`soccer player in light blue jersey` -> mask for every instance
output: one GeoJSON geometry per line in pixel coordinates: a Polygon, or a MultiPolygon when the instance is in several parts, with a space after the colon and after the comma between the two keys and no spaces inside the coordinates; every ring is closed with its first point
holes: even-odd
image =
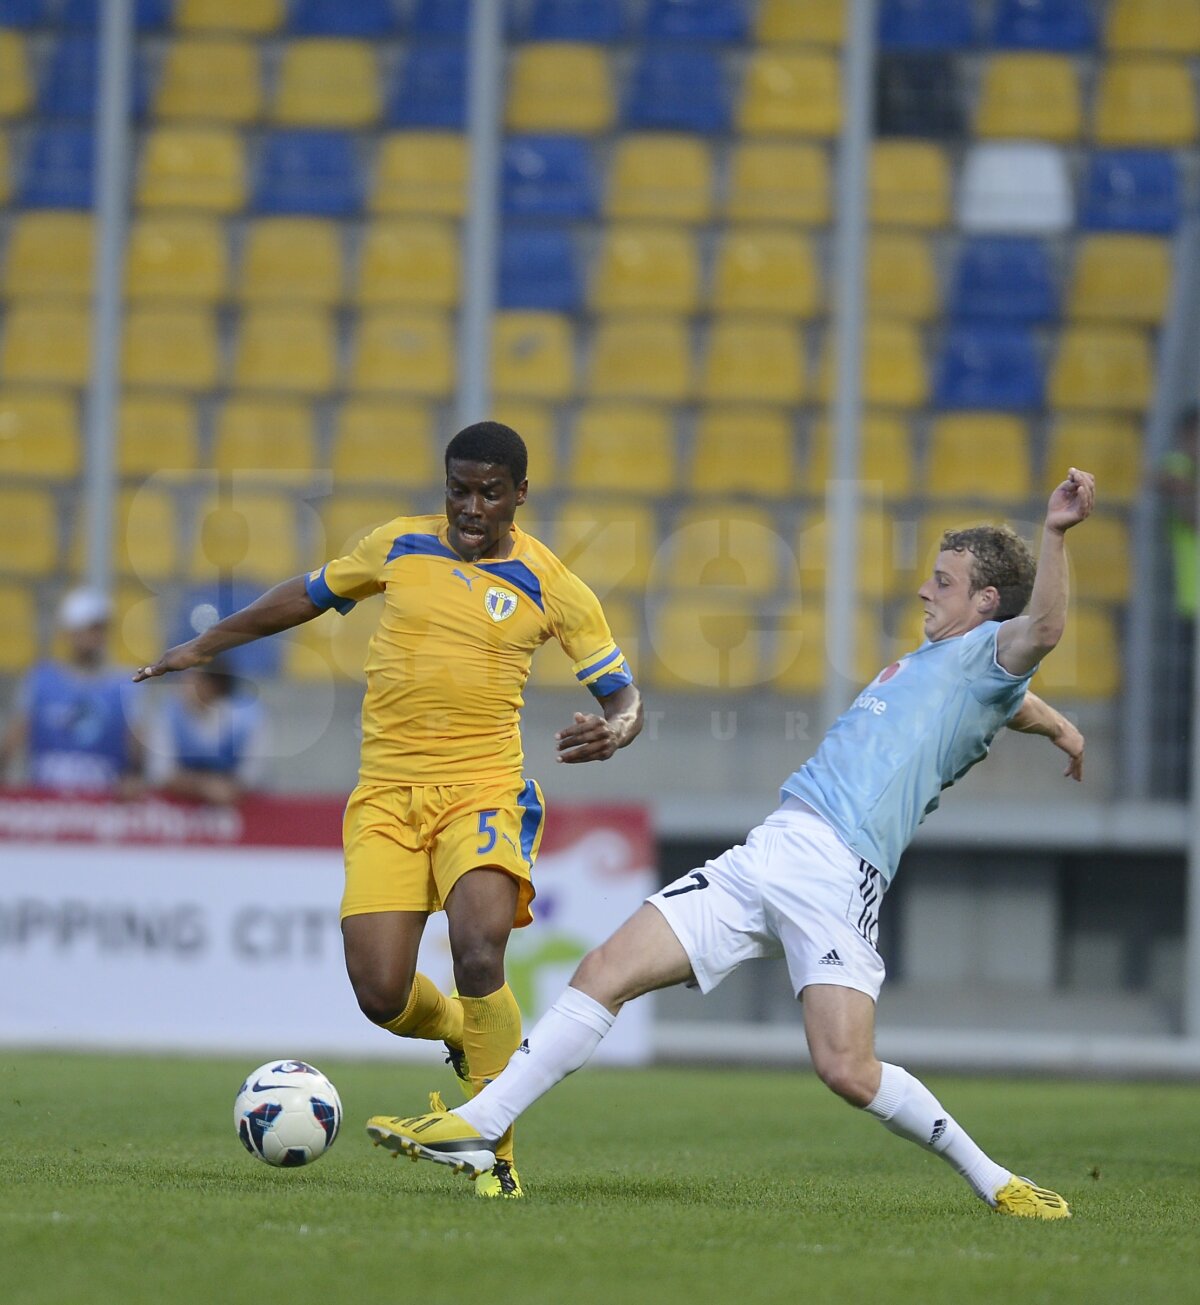
{"type": "Polygon", "coordinates": [[[707,993],[746,959],[783,955],[803,1011],[809,1048],[817,1074],[836,1094],[878,1118],[886,1128],[943,1157],[993,1211],[1044,1220],[1070,1217],[1066,1200],[993,1161],[923,1084],[899,1066],[879,1062],[874,1050],[875,1005],[885,972],[875,947],[880,905],[902,854],[924,816],[937,807],[941,792],[985,756],[993,736],[1004,726],[1049,737],[1071,758],[1065,774],[1081,779],[1084,739],[1063,717],[1026,690],[1031,675],[1062,638],[1069,599],[1065,533],[1086,519],[1094,505],[1094,477],[1073,468],[1050,497],[1036,568],[1027,546],[1008,528],[985,525],[945,534],[932,574],[917,591],[924,608],[924,644],[879,674],[829,730],[814,756],[784,782],[779,808],[740,845],[653,895],[612,937],[585,957],[564,993],[538,1024],[503,1073],[462,1108],[407,1118],[374,1117],[367,1130],[378,1144],[476,1176],[492,1168],[496,1140],[525,1108],[590,1057],[624,1003],[647,992],[687,982],[707,993]]]}

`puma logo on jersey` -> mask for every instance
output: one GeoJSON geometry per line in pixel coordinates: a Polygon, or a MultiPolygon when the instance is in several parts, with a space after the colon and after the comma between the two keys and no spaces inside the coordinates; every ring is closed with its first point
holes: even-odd
{"type": "Polygon", "coordinates": [[[474,577],[466,575],[460,568],[453,568],[451,575],[461,579],[467,586],[469,591],[472,588],[474,577]]]}

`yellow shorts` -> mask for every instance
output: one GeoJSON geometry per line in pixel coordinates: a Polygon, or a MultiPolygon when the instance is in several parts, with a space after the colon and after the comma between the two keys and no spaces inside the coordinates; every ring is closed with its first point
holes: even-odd
{"type": "Polygon", "coordinates": [[[518,779],[476,784],[411,786],[360,784],[351,794],[342,823],[346,879],[340,917],[384,911],[439,911],[457,880],[470,869],[498,868],[517,879],[520,892],[513,927],[522,927],[532,922],[530,905],[535,895],[531,874],[543,834],[545,810],[541,792],[535,781],[518,779]]]}

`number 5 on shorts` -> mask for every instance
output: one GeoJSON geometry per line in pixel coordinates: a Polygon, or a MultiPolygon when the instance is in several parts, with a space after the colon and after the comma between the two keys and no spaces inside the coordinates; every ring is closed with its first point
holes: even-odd
{"type": "Polygon", "coordinates": [[[498,809],[493,809],[480,812],[478,832],[482,835],[486,835],[486,839],[476,850],[477,855],[491,852],[497,841],[497,832],[492,823],[498,814],[498,809]]]}

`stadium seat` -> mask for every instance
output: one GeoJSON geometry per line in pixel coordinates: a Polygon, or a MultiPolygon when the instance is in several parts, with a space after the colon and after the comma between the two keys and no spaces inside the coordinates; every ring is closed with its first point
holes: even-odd
{"type": "MultiPolygon", "coordinates": [[[[210,583],[185,589],[176,607],[169,642],[182,642],[195,636],[214,622],[244,607],[260,595],[264,582],[236,580],[228,573],[210,583]]],[[[260,639],[227,651],[221,657],[234,673],[249,677],[273,678],[279,674],[282,653],[285,647],[285,636],[260,639]]],[[[320,623],[308,622],[300,629],[310,629],[320,623]]],[[[207,568],[208,575],[212,577],[212,568],[207,568]]]]}
{"type": "Polygon", "coordinates": [[[0,119],[23,117],[33,105],[33,85],[29,70],[25,38],[16,32],[7,30],[0,30],[0,119]]]}
{"type": "Polygon", "coordinates": [[[336,305],[343,297],[343,276],[341,232],[336,224],[328,219],[301,217],[260,218],[248,225],[237,286],[240,299],[250,304],[277,304],[292,303],[328,307],[336,305]]]}
{"type": "Polygon", "coordinates": [[[495,317],[492,343],[492,384],[496,395],[554,400],[567,399],[574,390],[574,345],[571,319],[563,314],[545,312],[512,310],[498,313],[495,317]]]}
{"type": "Polygon", "coordinates": [[[1133,503],[1137,496],[1141,478],[1142,443],[1139,429],[1135,419],[1099,413],[1066,413],[1058,415],[1048,437],[1042,486],[1047,495],[1062,481],[1070,467],[1083,467],[1093,472],[1099,484],[1104,486],[1105,503],[1115,507],[1124,507],[1133,503]]]}
{"type": "Polygon", "coordinates": [[[26,211],[13,215],[5,261],[3,289],[7,298],[87,298],[92,291],[94,233],[91,214],[68,211],[26,211]]]}
{"type": "Polygon", "coordinates": [[[310,407],[301,401],[234,395],[224,402],[215,421],[213,448],[213,465],[219,474],[260,479],[295,478],[299,473],[307,477],[313,470],[316,462],[314,418],[310,407]]]}
{"type": "Polygon", "coordinates": [[[195,405],[185,396],[156,394],[124,394],[120,401],[117,418],[117,467],[120,477],[134,479],[148,478],[162,471],[193,470],[198,467],[198,421],[195,405]]]}
{"type": "MultiPolygon", "coordinates": [[[[141,486],[121,489],[117,497],[116,516],[113,526],[112,566],[119,576],[135,576],[144,583],[152,584],[170,579],[178,569],[178,505],[171,494],[157,487],[141,486]]],[[[81,519],[72,540],[72,570],[82,571],[87,544],[81,519]]]]}
{"type": "Polygon", "coordinates": [[[0,479],[7,481],[27,478],[65,480],[77,476],[81,464],[77,409],[73,398],[63,393],[0,389],[0,479]]]}
{"type": "Polygon", "coordinates": [[[0,375],[5,381],[70,386],[81,386],[88,381],[90,358],[90,317],[84,306],[67,303],[51,304],[18,301],[9,306],[3,318],[3,344],[0,348],[0,375]]]}
{"type": "Polygon", "coordinates": [[[687,314],[696,311],[700,290],[700,263],[698,245],[693,235],[684,228],[613,223],[605,228],[594,266],[590,297],[591,307],[598,312],[644,311],[687,314]]]}
{"type": "Polygon", "coordinates": [[[26,672],[38,657],[38,626],[37,611],[32,592],[24,585],[7,582],[0,584],[0,674],[14,675],[26,672]]]}
{"type": "Polygon", "coordinates": [[[1032,332],[1024,326],[984,324],[955,324],[946,332],[936,372],[934,404],[941,409],[986,409],[1015,410],[1035,408],[1042,406],[1045,387],[1043,373],[1032,332]]]}
{"type": "Polygon", "coordinates": [[[783,143],[767,141],[736,142],[732,147],[726,216],[733,221],[785,222],[811,226],[822,226],[828,222],[831,215],[829,165],[828,155],[822,147],[806,143],[783,143]]]}
{"type": "Polygon", "coordinates": [[[879,140],[872,147],[869,169],[869,191],[870,221],[875,227],[894,226],[932,229],[946,225],[950,214],[950,172],[945,152],[932,142],[909,140],[879,140]]]}
{"type": "Polygon", "coordinates": [[[361,206],[361,179],[354,155],[354,139],[346,133],[331,131],[282,131],[266,136],[260,161],[254,208],[261,213],[304,213],[317,216],[346,217],[356,214],[361,206]]]}
{"type": "Polygon", "coordinates": [[[1181,205],[1179,178],[1174,156],[1168,152],[1145,151],[1096,151],[1091,152],[1084,181],[1081,224],[1089,230],[1142,232],[1152,234],[1166,234],[1174,231],[1180,219],[1181,205]]]}
{"type": "Polygon", "coordinates": [[[450,323],[442,314],[422,312],[373,309],[360,313],[355,333],[351,371],[351,388],[366,393],[401,393],[430,398],[443,398],[449,395],[454,384],[455,366],[450,323]]]}
{"type": "Polygon", "coordinates": [[[59,527],[53,496],[45,490],[28,488],[17,489],[0,486],[0,574],[47,577],[54,574],[59,558],[59,527]]]}
{"type": "Polygon", "coordinates": [[[175,300],[214,304],[225,297],[229,280],[228,258],[224,230],[214,218],[203,216],[148,214],[137,218],[131,228],[126,256],[126,293],[131,300],[175,300]]]}
{"type": "Polygon", "coordinates": [[[278,86],[272,110],[272,121],[287,127],[355,128],[373,125],[381,117],[382,103],[374,48],[366,41],[313,39],[292,40],[284,48],[278,74],[278,86]]]}
{"type": "Polygon", "coordinates": [[[1107,320],[1155,326],[1165,319],[1170,295],[1172,271],[1170,251],[1165,241],[1153,237],[1129,234],[1083,236],[1079,241],[1069,304],[1069,315],[1075,319],[1107,320]]]}
{"type": "Polygon", "coordinates": [[[795,454],[796,438],[791,421],[783,409],[760,406],[722,406],[702,409],[697,417],[688,483],[692,494],[751,494],[759,498],[784,499],[795,495],[799,487],[795,454]]]}
{"type": "Polygon", "coordinates": [[[298,573],[307,559],[307,551],[303,561],[297,547],[295,510],[292,498],[284,494],[240,493],[235,489],[231,502],[214,495],[200,505],[196,518],[195,540],[188,573],[192,580],[210,583],[227,576],[244,583],[254,582],[266,586],[298,573]]]}
{"type": "Polygon", "coordinates": [[[354,495],[338,492],[323,504],[321,512],[322,523],[325,529],[325,547],[317,551],[319,555],[329,559],[346,555],[370,532],[398,516],[407,515],[412,507],[403,496],[392,494],[354,495]]]}
{"type": "Polygon", "coordinates": [[[290,16],[289,29],[298,35],[371,39],[396,35],[397,23],[395,14],[389,0],[354,0],[354,4],[346,4],[344,0],[294,0],[290,16]]]}
{"type": "Polygon", "coordinates": [[[885,231],[871,234],[867,250],[866,285],[866,303],[869,314],[878,318],[894,318],[916,322],[928,321],[938,312],[940,305],[938,279],[929,240],[918,233],[885,231]]]}
{"type": "Polygon", "coordinates": [[[159,599],[144,586],[135,582],[122,582],[117,586],[113,599],[113,618],[109,629],[107,653],[110,664],[121,666],[138,666],[157,659],[165,645],[162,617],[159,599]]]}
{"type": "MultiPolygon", "coordinates": [[[[350,399],[341,405],[336,418],[331,466],[337,490],[346,484],[372,485],[378,489],[385,487],[423,488],[440,481],[442,468],[434,453],[435,425],[430,407],[423,402],[373,399],[350,399]]],[[[389,516],[400,514],[397,507],[389,516]]]]}
{"type": "Polygon", "coordinates": [[[721,44],[743,44],[749,32],[746,10],[740,0],[650,0],[642,30],[642,37],[649,41],[676,42],[707,42],[721,44]]]}
{"type": "Polygon", "coordinates": [[[707,401],[742,403],[796,404],[804,397],[806,390],[805,340],[802,328],[789,321],[737,316],[712,318],[701,369],[699,393],[707,401]]]}
{"type": "Polygon", "coordinates": [[[27,29],[47,25],[52,19],[53,11],[50,7],[52,0],[0,0],[0,27],[27,29]]]}
{"type": "Polygon", "coordinates": [[[178,30],[188,32],[242,33],[247,35],[262,36],[278,31],[284,20],[286,0],[177,0],[174,23],[178,30]]]}
{"type": "Polygon", "coordinates": [[[602,402],[583,405],[577,416],[567,479],[570,488],[581,495],[605,492],[624,494],[669,494],[677,483],[675,436],[671,417],[662,407],[602,402]]]}
{"type": "Polygon", "coordinates": [[[985,66],[976,123],[977,135],[986,138],[1036,138],[1066,142],[1078,140],[1082,127],[1082,103],[1076,70],[1068,57],[1056,53],[996,53],[985,66]]]}
{"type": "Polygon", "coordinates": [[[593,335],[586,390],[589,397],[600,398],[680,402],[690,395],[692,382],[691,351],[687,324],[679,319],[643,316],[623,317],[599,320],[593,335]]]}
{"type": "MultiPolygon", "coordinates": [[[[162,31],[168,24],[172,7],[172,0],[134,0],[132,6],[137,32],[162,31]]],[[[59,17],[63,27],[93,30],[99,26],[99,6],[103,0],[64,0],[59,17]]]]}
{"type": "Polygon", "coordinates": [[[208,124],[247,124],[261,117],[263,101],[257,45],[250,40],[191,37],[173,40],[167,48],[155,103],[155,114],[162,121],[192,120],[208,124]]]}
{"type": "MultiPolygon", "coordinates": [[[[97,42],[91,36],[68,34],[57,42],[42,72],[39,86],[37,110],[42,120],[77,118],[90,120],[98,103],[99,68],[100,62],[97,42]]],[[[147,72],[143,62],[135,56],[132,77],[131,109],[136,119],[145,116],[150,100],[147,72]]]]}
{"type": "Polygon", "coordinates": [[[138,305],[132,308],[125,316],[121,355],[121,372],[124,383],[134,386],[200,391],[212,388],[217,382],[221,368],[217,323],[214,314],[206,309],[176,306],[164,307],[138,305]]]}
{"type": "Polygon", "coordinates": [[[961,50],[970,46],[974,39],[972,7],[957,0],[883,0],[879,12],[879,41],[882,50],[961,50]]]}
{"type": "Polygon", "coordinates": [[[492,405],[494,419],[509,426],[522,436],[528,451],[530,477],[539,492],[556,484],[558,479],[558,444],[557,423],[554,409],[547,404],[521,399],[498,398],[492,405]]]}
{"type": "Polygon", "coordinates": [[[1046,322],[1057,319],[1059,304],[1046,247],[1034,238],[976,237],[963,243],[954,272],[950,297],[950,314],[957,319],[984,319],[1027,323],[1046,322]]]}
{"type": "MultiPolygon", "coordinates": [[[[788,610],[781,616],[775,653],[772,662],[771,685],[778,692],[790,695],[816,696],[822,692],[829,672],[829,652],[827,642],[825,606],[822,602],[807,601],[788,610]]],[[[854,631],[854,665],[843,670],[842,675],[861,684],[869,683],[879,672],[885,659],[877,607],[860,607],[856,613],[854,631]]]]}
{"type": "Polygon", "coordinates": [[[185,209],[224,214],[241,211],[246,199],[245,162],[241,137],[229,129],[160,127],[152,130],[145,145],[137,196],[140,207],[185,209]]]}
{"type": "Polygon", "coordinates": [[[534,41],[562,41],[608,43],[619,41],[628,34],[628,27],[620,0],[534,0],[523,34],[526,39],[534,41]]]}
{"type": "Polygon", "coordinates": [[[967,134],[962,92],[955,64],[950,56],[938,53],[921,54],[885,54],[877,60],[875,86],[875,118],[877,134],[884,136],[953,139],[967,134]]]}
{"type": "MultiPolygon", "coordinates": [[[[892,320],[873,320],[866,323],[862,345],[863,367],[863,401],[870,405],[905,409],[922,406],[928,400],[929,382],[919,330],[911,323],[892,320]]],[[[826,334],[822,351],[818,395],[823,403],[832,402],[836,385],[836,352],[834,346],[834,334],[831,328],[826,334]]]]}
{"type": "Polygon", "coordinates": [[[577,312],[582,308],[583,294],[574,241],[569,229],[556,227],[506,229],[501,232],[498,306],[502,309],[535,309],[569,313],[577,312]]]}
{"type": "MultiPolygon", "coordinates": [[[[862,501],[856,533],[858,547],[857,570],[857,586],[860,599],[880,601],[905,593],[908,577],[898,545],[896,522],[889,512],[862,501]]],[[[810,596],[825,593],[828,587],[828,520],[824,507],[818,506],[801,519],[796,532],[795,555],[798,561],[801,594],[810,596]]]]}
{"type": "Polygon", "coordinates": [[[416,0],[410,20],[410,32],[415,37],[464,38],[467,32],[469,0],[416,0]]]}
{"type": "Polygon", "coordinates": [[[772,512],[760,506],[728,500],[714,500],[687,507],[680,515],[673,530],[666,538],[655,568],[659,582],[676,590],[714,588],[764,596],[778,590],[781,550],[785,547],[772,512]]]}
{"type": "Polygon", "coordinates": [[[614,97],[606,55],[601,47],[569,42],[544,42],[515,47],[511,56],[505,119],[510,132],[550,132],[592,134],[611,128],[615,116],[614,97]]]}
{"type": "Polygon", "coordinates": [[[737,130],[749,135],[780,135],[830,138],[838,134],[841,124],[840,72],[837,58],[832,52],[815,49],[782,53],[772,48],[750,53],[744,79],[742,97],[736,114],[737,130]]]}
{"type": "Polygon", "coordinates": [[[1116,698],[1120,691],[1123,676],[1120,642],[1113,612],[1090,603],[1081,602],[1071,605],[1063,637],[1052,656],[1045,660],[1033,681],[1033,690],[1057,701],[1096,701],[1116,698]]]}
{"type": "Polygon", "coordinates": [[[657,687],[677,692],[732,693],[760,688],[767,674],[765,663],[765,619],[750,600],[732,595],[671,596],[654,602],[648,613],[648,626],[654,657],[648,660],[649,680],[657,687]]]}
{"type": "Polygon", "coordinates": [[[458,240],[448,223],[425,219],[380,219],[367,226],[362,243],[355,301],[366,306],[398,305],[435,308],[451,308],[458,302],[460,273],[458,240]]]}
{"type": "Polygon", "coordinates": [[[1024,50],[1040,50],[1084,54],[1091,53],[1096,43],[1096,25],[1088,0],[999,0],[992,17],[992,44],[1001,49],[1024,50]]]}
{"type": "Polygon", "coordinates": [[[796,4],[794,0],[760,0],[755,27],[755,35],[758,45],[825,45],[837,47],[842,44],[845,33],[845,0],[807,0],[802,4],[796,4]]]}
{"type": "Polygon", "coordinates": [[[7,135],[0,130],[0,204],[7,205],[10,201],[12,193],[12,187],[10,171],[10,161],[7,135]]]}
{"type": "Polygon", "coordinates": [[[1138,146],[1166,148],[1194,145],[1197,132],[1195,93],[1190,70],[1183,60],[1132,57],[1112,60],[1101,68],[1097,90],[1093,128],[1096,141],[1101,146],[1138,146]]]}
{"type": "Polygon", "coordinates": [[[597,205],[597,186],[587,142],[567,137],[527,136],[507,138],[502,149],[502,208],[507,217],[585,219],[595,216],[597,205]]]}
{"type": "Polygon", "coordinates": [[[68,208],[91,209],[93,202],[94,160],[94,133],[90,126],[79,124],[55,124],[36,129],[26,147],[24,167],[19,193],[22,208],[68,208]]]}
{"type": "Polygon", "coordinates": [[[321,309],[290,304],[250,308],[243,313],[238,329],[232,369],[232,382],[240,388],[316,396],[327,393],[335,387],[339,375],[337,330],[331,314],[321,309]]]}
{"type": "Polygon", "coordinates": [[[622,116],[625,127],[635,129],[713,134],[728,132],[730,119],[729,101],[725,90],[722,62],[715,53],[704,49],[650,47],[641,52],[633,70],[622,116]]]}
{"type": "Polygon", "coordinates": [[[652,134],[619,137],[615,143],[610,170],[606,214],[611,218],[631,220],[656,220],[678,222],[706,222],[712,214],[713,168],[710,146],[702,138],[652,134]]]}
{"type": "Polygon", "coordinates": [[[1074,224],[1073,193],[1063,152],[1054,145],[1026,142],[989,142],[968,147],[962,169],[959,189],[958,222],[967,233],[1047,235],[1061,234],[1074,224]]]}
{"type": "Polygon", "coordinates": [[[1089,519],[1089,548],[1079,547],[1070,551],[1073,592],[1089,602],[1125,603],[1130,595],[1132,547],[1128,528],[1122,519],[1112,513],[1096,512],[1089,519]]]}
{"type": "Polygon", "coordinates": [[[466,128],[467,79],[466,51],[461,46],[412,45],[389,97],[386,119],[389,125],[462,131],[466,128]]]}
{"type": "Polygon", "coordinates": [[[823,294],[818,264],[812,242],[801,233],[764,227],[730,227],[725,229],[717,251],[713,281],[712,306],[716,311],[779,314],[806,319],[815,316],[822,308],[823,294]]]}
{"type": "Polygon", "coordinates": [[[990,503],[1022,504],[1031,493],[1030,440],[1025,421],[1008,414],[986,413],[945,414],[933,422],[930,434],[927,469],[923,482],[926,494],[932,499],[957,501],[978,500],[990,503]]]}
{"type": "Polygon", "coordinates": [[[1154,368],[1148,341],[1143,331],[1122,327],[1067,326],[1060,335],[1059,350],[1052,372],[1049,393],[1052,406],[1065,409],[1092,409],[1136,412],[1147,408],[1152,394],[1154,368]]]}
{"type": "Polygon", "coordinates": [[[611,502],[602,501],[593,496],[569,501],[561,507],[552,535],[552,545],[557,556],[603,600],[612,590],[631,589],[640,590],[645,587],[657,548],[656,509],[621,495],[611,502]]]}
{"type": "Polygon", "coordinates": [[[467,147],[464,136],[440,132],[401,132],[385,136],[378,151],[375,179],[370,202],[371,212],[379,214],[414,214],[459,217],[465,212],[468,168],[467,147]]]}
{"type": "Polygon", "coordinates": [[[1110,50],[1126,53],[1170,54],[1193,56],[1200,54],[1200,4],[1195,0],[1113,0],[1108,9],[1106,40],[1110,50]]]}
{"type": "MultiPolygon", "coordinates": [[[[859,425],[859,479],[871,493],[878,492],[884,501],[890,502],[907,499],[914,493],[916,486],[912,440],[904,420],[896,414],[867,412],[859,425]]],[[[805,476],[808,492],[819,497],[826,492],[827,483],[833,474],[831,421],[824,417],[814,425],[811,451],[805,476]]]]}

